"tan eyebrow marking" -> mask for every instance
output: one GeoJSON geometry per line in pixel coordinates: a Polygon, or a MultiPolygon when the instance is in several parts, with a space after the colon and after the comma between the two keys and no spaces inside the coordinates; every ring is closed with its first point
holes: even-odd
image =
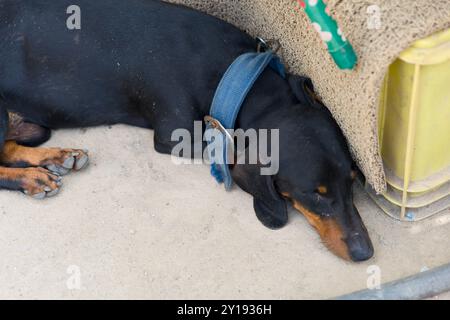
{"type": "Polygon", "coordinates": [[[324,195],[325,194],[329,191],[328,190],[326,186],[321,185],[321,186],[318,187],[317,190],[319,193],[324,195]]]}

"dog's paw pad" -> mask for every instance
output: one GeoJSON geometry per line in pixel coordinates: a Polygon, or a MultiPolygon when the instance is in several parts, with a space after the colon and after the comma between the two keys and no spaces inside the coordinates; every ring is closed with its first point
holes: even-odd
{"type": "Polygon", "coordinates": [[[50,159],[46,161],[44,167],[51,171],[60,175],[64,175],[68,174],[72,170],[79,171],[86,167],[89,161],[89,158],[86,150],[68,149],[58,149],[53,151],[57,154],[50,159]]]}
{"type": "Polygon", "coordinates": [[[61,165],[51,164],[46,166],[47,169],[54,173],[57,173],[59,175],[65,175],[69,173],[70,171],[70,169],[66,168],[63,166],[61,165]]]}
{"type": "Polygon", "coordinates": [[[20,179],[20,182],[23,193],[35,199],[41,200],[42,199],[54,196],[58,193],[62,185],[62,180],[61,176],[55,174],[43,168],[27,168],[24,173],[20,179]]]}
{"type": "Polygon", "coordinates": [[[84,169],[89,163],[89,158],[87,149],[82,151],[76,152],[75,159],[74,170],[78,171],[84,169]]]}

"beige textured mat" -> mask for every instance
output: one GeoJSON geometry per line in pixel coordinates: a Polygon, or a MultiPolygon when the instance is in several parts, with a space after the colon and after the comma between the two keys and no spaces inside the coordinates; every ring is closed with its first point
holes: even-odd
{"type": "Polygon", "coordinates": [[[353,154],[364,174],[377,192],[383,192],[386,186],[381,158],[379,154],[377,132],[378,98],[384,75],[391,62],[414,41],[425,37],[433,33],[450,27],[450,0],[346,0],[327,0],[333,15],[352,44],[359,58],[359,65],[355,71],[341,71],[335,65],[315,31],[311,28],[307,19],[295,0],[168,0],[168,2],[181,3],[201,10],[226,20],[245,30],[254,36],[260,36],[267,39],[279,39],[283,48],[283,57],[291,72],[306,75],[312,78],[318,93],[337,119],[350,143],[353,154]],[[377,5],[381,10],[381,24],[379,29],[369,28],[370,14],[367,9],[372,5],[377,5]]]}

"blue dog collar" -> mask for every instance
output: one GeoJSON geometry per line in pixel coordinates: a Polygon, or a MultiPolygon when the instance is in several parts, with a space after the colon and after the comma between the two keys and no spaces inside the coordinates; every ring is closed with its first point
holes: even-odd
{"type": "MultiPolygon", "coordinates": [[[[240,56],[233,62],[224,75],[216,91],[210,111],[210,116],[205,117],[206,130],[213,130],[214,142],[215,146],[221,146],[222,150],[221,155],[214,155],[214,158],[220,161],[211,164],[211,173],[219,183],[224,183],[226,190],[230,190],[233,184],[229,166],[234,160],[231,156],[234,151],[234,143],[233,138],[229,130],[234,129],[236,120],[243,103],[249,92],[256,81],[265,69],[269,66],[285,78],[285,69],[278,56],[272,51],[247,53],[240,56]]],[[[210,147],[213,141],[207,134],[208,152],[211,157],[213,151],[210,147]]]]}

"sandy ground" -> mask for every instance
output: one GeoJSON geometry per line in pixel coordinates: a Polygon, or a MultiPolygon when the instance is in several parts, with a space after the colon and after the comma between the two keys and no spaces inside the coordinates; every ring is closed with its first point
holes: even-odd
{"type": "Polygon", "coordinates": [[[121,126],[110,128],[59,131],[47,145],[56,146],[89,148],[92,163],[85,171],[65,177],[63,191],[55,198],[42,201],[30,199],[18,192],[0,191],[0,298],[56,298],[60,299],[103,298],[162,298],[279,299],[328,298],[366,288],[368,279],[368,267],[375,265],[379,267],[382,283],[450,262],[450,210],[426,222],[411,224],[396,222],[387,217],[373,204],[362,190],[356,189],[356,203],[372,236],[377,256],[367,263],[353,264],[339,260],[322,246],[316,234],[300,215],[292,211],[289,225],[280,231],[269,231],[258,222],[253,212],[251,197],[238,189],[227,194],[210,176],[208,167],[199,165],[174,166],[169,156],[154,153],[151,131],[121,126]]]}

